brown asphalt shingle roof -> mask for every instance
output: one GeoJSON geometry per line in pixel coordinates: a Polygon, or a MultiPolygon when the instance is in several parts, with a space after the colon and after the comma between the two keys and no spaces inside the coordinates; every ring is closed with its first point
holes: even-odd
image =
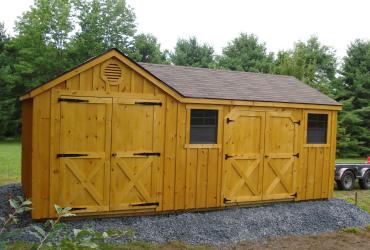
{"type": "Polygon", "coordinates": [[[139,64],[163,82],[178,92],[185,97],[198,98],[220,99],[275,102],[315,104],[334,105],[340,105],[339,103],[302,82],[291,76],[276,75],[224,70],[216,70],[201,68],[167,65],[140,63],[139,64]]]}

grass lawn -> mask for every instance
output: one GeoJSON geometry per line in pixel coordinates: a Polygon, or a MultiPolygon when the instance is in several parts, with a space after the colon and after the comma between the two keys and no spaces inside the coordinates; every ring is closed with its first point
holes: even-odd
{"type": "MultiPolygon", "coordinates": [[[[21,145],[19,141],[0,141],[0,186],[7,183],[18,182],[20,181],[21,151],[21,145]]],[[[352,203],[355,203],[355,193],[357,192],[358,196],[358,200],[357,205],[370,213],[370,190],[362,190],[357,186],[356,190],[350,191],[343,191],[335,190],[334,197],[344,199],[352,203]]],[[[364,163],[366,159],[337,159],[336,163],[364,163]]]]}
{"type": "Polygon", "coordinates": [[[21,145],[19,141],[0,141],[0,186],[7,183],[18,182],[20,181],[21,167],[21,145]]]}

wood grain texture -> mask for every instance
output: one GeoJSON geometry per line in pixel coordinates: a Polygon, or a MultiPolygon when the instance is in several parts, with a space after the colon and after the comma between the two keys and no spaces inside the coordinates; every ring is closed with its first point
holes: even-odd
{"type": "Polygon", "coordinates": [[[148,211],[162,212],[214,208],[234,204],[246,204],[266,201],[287,199],[304,200],[328,198],[332,196],[333,172],[335,158],[336,112],[337,107],[328,106],[187,98],[180,96],[146,72],[122,57],[113,53],[65,75],[26,95],[22,105],[24,125],[22,164],[22,182],[28,195],[32,194],[35,210],[31,212],[34,219],[54,217],[53,204],[62,204],[86,209],[77,212],[89,214],[148,211]],[[217,144],[189,144],[191,109],[210,109],[219,111],[217,144]],[[329,117],[327,144],[306,144],[307,113],[327,113],[329,117]],[[104,66],[114,62],[123,72],[116,82],[108,82],[102,75],[104,66]],[[75,150],[88,152],[93,158],[59,159],[55,156],[62,151],[70,153],[75,150]],[[74,98],[84,102],[77,104],[63,104],[67,109],[58,101],[59,97],[74,98]],[[140,151],[160,152],[160,157],[138,157],[133,155],[140,151]],[[131,205],[153,201],[159,204],[140,209],[131,205]],[[157,106],[137,103],[157,102],[157,106]],[[31,161],[32,169],[26,168],[27,162],[31,161]],[[225,154],[234,156],[225,161],[225,154]],[[234,201],[224,204],[224,198],[234,201]],[[292,156],[297,153],[301,154],[299,159],[292,156]],[[29,102],[33,102],[32,113],[30,109],[29,102]],[[110,156],[116,150],[117,157],[110,156]],[[91,101],[89,105],[83,103],[87,100],[91,101]],[[225,122],[228,117],[232,123],[225,122]],[[27,125],[30,119],[33,124],[27,125]]]}
{"type": "Polygon", "coordinates": [[[49,215],[49,209],[50,191],[49,182],[50,184],[49,176],[50,166],[49,168],[50,152],[50,90],[39,95],[33,99],[33,113],[32,136],[32,203],[33,207],[32,214],[32,218],[36,219],[48,217],[49,215]]]}
{"type": "Polygon", "coordinates": [[[26,197],[29,198],[32,196],[32,133],[33,111],[33,100],[29,99],[22,102],[22,112],[21,116],[22,122],[22,127],[21,138],[22,144],[21,177],[22,187],[26,197]]]}

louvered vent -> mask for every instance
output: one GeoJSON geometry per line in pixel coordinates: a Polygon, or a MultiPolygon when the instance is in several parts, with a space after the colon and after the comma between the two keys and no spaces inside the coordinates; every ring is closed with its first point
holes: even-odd
{"type": "Polygon", "coordinates": [[[116,63],[109,63],[103,70],[103,74],[105,79],[111,84],[114,84],[118,82],[122,76],[122,70],[118,64],[116,63]]]}

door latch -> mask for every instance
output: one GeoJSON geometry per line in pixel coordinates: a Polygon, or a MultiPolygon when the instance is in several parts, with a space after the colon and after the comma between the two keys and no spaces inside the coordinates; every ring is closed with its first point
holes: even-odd
{"type": "Polygon", "coordinates": [[[135,153],[132,155],[139,156],[160,156],[160,153],[158,152],[143,152],[141,153],[135,153]]]}
{"type": "Polygon", "coordinates": [[[226,121],[227,124],[232,123],[230,122],[234,122],[236,121],[229,118],[227,118],[226,121]]]}
{"type": "Polygon", "coordinates": [[[135,104],[143,105],[154,106],[162,106],[162,103],[160,102],[135,102],[135,104]]]}
{"type": "Polygon", "coordinates": [[[148,206],[159,206],[159,202],[148,202],[146,203],[131,204],[129,205],[132,206],[137,207],[148,206]]]}
{"type": "Polygon", "coordinates": [[[225,160],[229,160],[228,159],[233,157],[233,156],[226,154],[225,155],[225,160]]]}
{"type": "Polygon", "coordinates": [[[223,200],[224,203],[230,202],[232,200],[225,198],[223,200]]]}
{"type": "Polygon", "coordinates": [[[298,153],[296,154],[294,154],[293,157],[295,157],[299,158],[300,154],[298,153]]]}
{"type": "Polygon", "coordinates": [[[58,98],[58,102],[65,102],[80,103],[88,103],[89,101],[90,100],[83,99],[79,99],[63,98],[58,98]]]}
{"type": "Polygon", "coordinates": [[[69,157],[67,158],[77,157],[88,156],[88,154],[57,154],[57,158],[61,158],[65,157],[63,158],[69,157]]]}

